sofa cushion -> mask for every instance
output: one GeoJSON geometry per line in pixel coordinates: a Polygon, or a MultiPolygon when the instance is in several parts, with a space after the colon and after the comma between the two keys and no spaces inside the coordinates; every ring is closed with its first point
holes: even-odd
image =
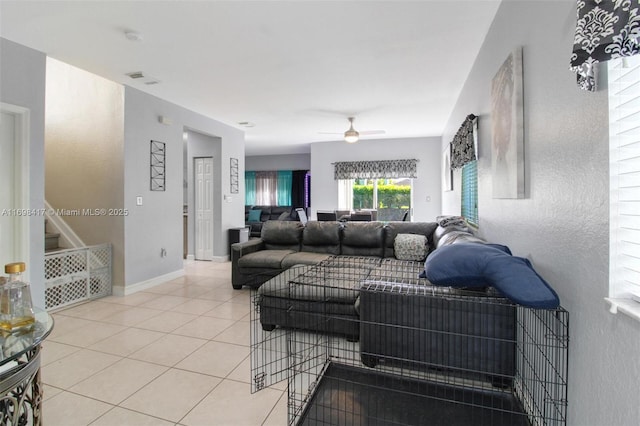
{"type": "Polygon", "coordinates": [[[287,249],[295,251],[299,251],[302,236],[303,226],[300,222],[288,221],[274,221],[270,220],[265,222],[262,227],[261,236],[267,250],[276,249],[287,249]]]}
{"type": "Polygon", "coordinates": [[[436,222],[390,222],[386,225],[385,248],[384,257],[395,257],[394,247],[395,239],[398,234],[414,234],[426,236],[429,244],[429,251],[435,249],[435,245],[433,243],[433,233],[437,226],[436,222]]]}
{"type": "Polygon", "coordinates": [[[247,222],[256,222],[260,221],[260,219],[262,211],[261,209],[252,209],[250,210],[249,210],[247,222]]]}
{"type": "Polygon", "coordinates": [[[394,247],[395,257],[400,260],[406,260],[423,261],[426,257],[429,251],[427,236],[422,235],[412,234],[397,234],[394,241],[394,247]]]}
{"type": "Polygon", "coordinates": [[[241,257],[238,261],[238,266],[241,268],[266,268],[281,269],[283,259],[288,255],[295,252],[291,250],[277,250],[272,249],[268,250],[263,250],[251,253],[241,257]]]}
{"type": "Polygon", "coordinates": [[[303,252],[295,252],[288,255],[283,259],[281,264],[282,268],[289,268],[295,265],[315,265],[330,258],[332,255],[325,253],[303,252]]]}
{"type": "Polygon", "coordinates": [[[341,255],[358,256],[370,256],[383,257],[384,253],[384,241],[385,231],[382,222],[345,222],[343,232],[341,255]]]}
{"type": "Polygon", "coordinates": [[[341,224],[337,222],[324,222],[312,221],[307,223],[303,231],[302,238],[302,251],[307,252],[324,253],[336,255],[340,254],[340,236],[341,224]]]}
{"type": "Polygon", "coordinates": [[[558,296],[548,283],[537,274],[528,260],[510,255],[502,249],[491,245],[470,243],[463,243],[449,245],[439,248],[430,255],[425,263],[425,271],[427,279],[435,285],[476,287],[490,285],[500,291],[503,295],[517,303],[528,307],[549,309],[556,308],[559,304],[558,296]]]}

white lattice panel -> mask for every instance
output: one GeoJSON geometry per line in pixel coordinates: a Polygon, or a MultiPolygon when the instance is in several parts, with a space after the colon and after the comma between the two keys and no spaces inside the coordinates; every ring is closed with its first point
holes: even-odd
{"type": "Polygon", "coordinates": [[[45,301],[45,308],[49,310],[58,308],[82,301],[110,295],[112,290],[111,275],[111,244],[60,251],[45,255],[45,276],[46,280],[45,301]]]}

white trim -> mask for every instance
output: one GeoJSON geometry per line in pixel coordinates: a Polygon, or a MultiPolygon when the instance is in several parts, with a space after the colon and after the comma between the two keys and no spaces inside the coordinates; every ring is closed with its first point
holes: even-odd
{"type": "Polygon", "coordinates": [[[640,322],[640,303],[630,299],[612,298],[605,298],[605,301],[610,305],[609,312],[615,314],[622,313],[640,322]]]}
{"type": "Polygon", "coordinates": [[[113,286],[113,295],[120,297],[128,295],[151,288],[164,283],[181,277],[185,275],[184,269],[180,269],[163,275],[152,278],[148,280],[137,283],[131,285],[123,286],[113,286]]]}
{"type": "Polygon", "coordinates": [[[61,215],[57,215],[54,208],[45,200],[45,208],[46,216],[52,225],[61,236],[64,242],[63,247],[68,245],[74,248],[86,247],[86,245],[82,240],[64,220],[61,215]]]}
{"type": "Polygon", "coordinates": [[[186,258],[187,261],[195,261],[195,257],[194,254],[188,254],[186,258]]]}
{"type": "MultiPolygon", "coordinates": [[[[14,162],[15,167],[14,176],[17,190],[14,195],[14,208],[30,209],[30,169],[29,165],[30,129],[30,109],[2,102],[0,102],[0,111],[15,115],[14,162]]],[[[29,259],[29,263],[35,262],[30,257],[31,224],[29,215],[24,220],[15,222],[17,239],[15,240],[17,256],[22,259],[29,259]]],[[[29,268],[24,274],[25,281],[30,281],[29,276],[29,268]]]]}

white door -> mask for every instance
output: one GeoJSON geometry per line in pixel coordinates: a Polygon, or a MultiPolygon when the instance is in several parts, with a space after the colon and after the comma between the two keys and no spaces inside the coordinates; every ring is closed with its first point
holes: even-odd
{"type": "Polygon", "coordinates": [[[213,158],[208,157],[194,159],[195,183],[195,260],[213,260],[213,158]]]}
{"type": "Polygon", "coordinates": [[[16,213],[12,210],[17,207],[15,203],[15,139],[15,116],[4,111],[0,113],[0,182],[3,182],[0,186],[0,265],[21,260],[16,258],[16,237],[13,232],[16,228],[16,213]]]}

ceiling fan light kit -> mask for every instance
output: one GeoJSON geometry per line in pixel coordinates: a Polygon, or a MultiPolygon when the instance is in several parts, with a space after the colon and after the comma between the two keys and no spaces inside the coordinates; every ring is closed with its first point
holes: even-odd
{"type": "Polygon", "coordinates": [[[359,134],[353,127],[353,125],[354,117],[349,117],[348,119],[350,123],[350,127],[344,134],[344,140],[348,143],[354,143],[358,141],[359,139],[359,134]]]}

